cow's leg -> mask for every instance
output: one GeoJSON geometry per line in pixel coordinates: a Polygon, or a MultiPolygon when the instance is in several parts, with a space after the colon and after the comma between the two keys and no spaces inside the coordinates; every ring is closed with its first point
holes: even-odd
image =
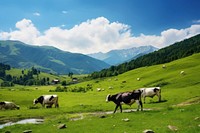
{"type": "Polygon", "coordinates": [[[157,90],[156,94],[158,97],[158,102],[161,102],[161,95],[157,90]]]}
{"type": "Polygon", "coordinates": [[[158,94],[158,101],[161,102],[161,96],[162,95],[158,94]]]}
{"type": "Polygon", "coordinates": [[[161,102],[161,95],[158,96],[159,100],[157,101],[161,102]]]}
{"type": "Polygon", "coordinates": [[[116,105],[115,109],[113,113],[115,113],[117,109],[119,106],[120,105],[116,105]]]}
{"type": "Polygon", "coordinates": [[[141,100],[136,100],[136,101],[138,105],[137,111],[139,111],[139,110],[141,106],[141,111],[143,111],[143,107],[142,102],[141,100]]]}
{"type": "Polygon", "coordinates": [[[144,96],[144,102],[145,104],[145,100],[146,96],[144,96]]]}
{"type": "Polygon", "coordinates": [[[137,111],[139,111],[140,105],[140,104],[139,100],[136,100],[136,102],[138,105],[137,111]]]}
{"type": "Polygon", "coordinates": [[[59,104],[57,103],[55,103],[55,108],[58,108],[59,106],[59,104]]]}
{"type": "Polygon", "coordinates": [[[122,114],[122,105],[120,103],[119,107],[120,105],[120,111],[122,114]]]}
{"type": "Polygon", "coordinates": [[[141,100],[139,100],[139,103],[141,107],[141,111],[143,111],[143,105],[141,100]]]}

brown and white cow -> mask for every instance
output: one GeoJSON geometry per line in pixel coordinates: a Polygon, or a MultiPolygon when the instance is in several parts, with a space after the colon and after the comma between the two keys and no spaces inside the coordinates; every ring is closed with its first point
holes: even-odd
{"type": "Polygon", "coordinates": [[[36,105],[34,104],[40,103],[44,108],[45,106],[45,104],[47,108],[51,108],[54,103],[55,107],[59,107],[58,100],[58,96],[56,95],[43,95],[39,97],[38,98],[33,100],[33,104],[36,105]]]}
{"type": "Polygon", "coordinates": [[[5,109],[12,109],[10,110],[15,109],[20,109],[20,107],[14,103],[12,102],[7,101],[4,101],[0,102],[0,110],[5,109]]]}
{"type": "Polygon", "coordinates": [[[145,104],[145,99],[146,97],[150,97],[153,98],[156,94],[158,96],[158,100],[160,103],[161,99],[161,88],[159,87],[152,87],[150,88],[142,88],[138,89],[143,93],[140,95],[144,98],[144,102],[145,104]]]}
{"type": "Polygon", "coordinates": [[[140,107],[141,107],[141,112],[143,109],[141,98],[141,91],[139,90],[135,90],[128,92],[124,92],[118,93],[114,95],[107,95],[106,100],[107,102],[112,101],[116,104],[116,105],[115,109],[113,113],[115,113],[118,107],[120,107],[120,110],[122,114],[122,105],[123,103],[131,106],[135,101],[136,101],[138,105],[138,110],[137,108],[138,112],[140,107]]]}

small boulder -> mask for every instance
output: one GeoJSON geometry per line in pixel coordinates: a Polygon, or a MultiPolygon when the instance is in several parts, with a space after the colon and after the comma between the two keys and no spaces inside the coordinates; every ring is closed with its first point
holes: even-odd
{"type": "Polygon", "coordinates": [[[100,116],[100,118],[107,118],[105,117],[107,116],[104,115],[100,116]]]}
{"type": "Polygon", "coordinates": [[[23,133],[31,133],[33,131],[31,130],[27,130],[23,131],[23,133]]]}
{"type": "Polygon", "coordinates": [[[58,129],[62,129],[67,128],[66,124],[60,124],[59,126],[58,124],[58,129]]]}
{"type": "Polygon", "coordinates": [[[194,120],[196,120],[196,121],[200,120],[200,117],[195,117],[194,120]]]}
{"type": "Polygon", "coordinates": [[[121,120],[125,122],[131,121],[127,118],[123,119],[121,120]]]}
{"type": "Polygon", "coordinates": [[[172,131],[178,131],[178,128],[176,126],[168,125],[168,128],[172,131]]]}
{"type": "Polygon", "coordinates": [[[150,129],[147,129],[142,132],[144,133],[156,133],[154,131],[150,129]]]}

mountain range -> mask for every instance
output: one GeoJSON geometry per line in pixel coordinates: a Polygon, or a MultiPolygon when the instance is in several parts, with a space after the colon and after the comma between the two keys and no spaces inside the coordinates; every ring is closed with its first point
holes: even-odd
{"type": "Polygon", "coordinates": [[[71,72],[79,74],[86,73],[90,73],[94,71],[98,71],[105,68],[109,67],[109,65],[102,61],[93,58],[83,54],[66,52],[53,47],[47,46],[37,46],[29,45],[19,41],[13,41],[7,40],[9,41],[0,41],[0,63],[11,65],[11,67],[20,68],[30,68],[34,66],[36,68],[45,72],[60,74],[67,74],[71,72]]]}
{"type": "Polygon", "coordinates": [[[99,52],[99,53],[88,54],[88,56],[101,60],[111,65],[117,65],[133,59],[135,59],[141,56],[155,51],[159,49],[154,47],[150,45],[149,46],[145,46],[135,47],[129,49],[113,50],[110,51],[106,53],[99,52]]]}
{"type": "Polygon", "coordinates": [[[183,58],[200,52],[200,34],[194,36],[173,44],[171,44],[168,46],[151,53],[141,56],[128,62],[122,63],[116,66],[111,66],[110,68],[101,70],[102,71],[92,73],[91,76],[93,78],[100,78],[104,77],[115,76],[134,69],[142,67],[146,67],[154,65],[162,64],[163,65],[166,63],[183,58]]]}

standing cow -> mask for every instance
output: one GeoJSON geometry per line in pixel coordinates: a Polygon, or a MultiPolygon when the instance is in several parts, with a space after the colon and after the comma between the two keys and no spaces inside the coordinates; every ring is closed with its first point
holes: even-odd
{"type": "Polygon", "coordinates": [[[59,107],[58,100],[58,96],[56,95],[43,95],[38,98],[33,100],[33,104],[35,105],[35,104],[39,103],[44,107],[46,106],[44,105],[48,105],[45,107],[50,108],[51,108],[54,103],[55,107],[59,107]]]}
{"type": "Polygon", "coordinates": [[[141,100],[141,91],[139,90],[134,90],[130,92],[124,92],[113,95],[107,95],[106,100],[107,102],[112,101],[116,104],[116,105],[115,109],[113,113],[115,113],[118,107],[120,107],[121,114],[122,112],[122,105],[120,105],[124,103],[126,104],[131,106],[135,101],[136,101],[138,105],[138,110],[137,108],[138,112],[140,107],[141,107],[141,112],[143,109],[143,108],[141,100]]]}
{"type": "Polygon", "coordinates": [[[20,109],[20,107],[14,103],[12,102],[6,101],[2,101],[4,102],[0,102],[0,110],[5,109],[12,109],[10,110],[15,109],[20,109]]]}
{"type": "Polygon", "coordinates": [[[156,94],[158,96],[158,100],[160,103],[161,99],[161,88],[159,87],[153,87],[149,88],[142,88],[138,89],[141,90],[142,94],[140,95],[144,98],[144,102],[145,104],[145,99],[146,97],[150,97],[153,98],[156,94]]]}

